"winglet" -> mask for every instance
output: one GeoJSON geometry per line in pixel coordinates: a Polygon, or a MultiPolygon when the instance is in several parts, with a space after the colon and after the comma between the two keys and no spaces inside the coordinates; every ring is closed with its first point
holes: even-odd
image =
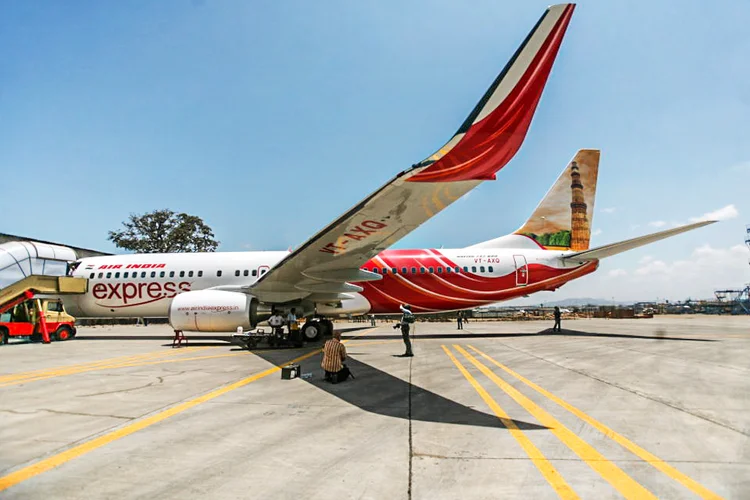
{"type": "Polygon", "coordinates": [[[563,256],[562,259],[581,262],[588,261],[597,260],[608,257],[642,246],[679,234],[708,225],[715,223],[715,220],[709,220],[681,226],[667,230],[623,241],[568,255],[563,256]]]}
{"type": "Polygon", "coordinates": [[[575,4],[561,4],[549,7],[508,63],[452,138],[434,154],[420,163],[419,167],[428,167],[406,180],[413,182],[448,182],[470,180],[494,180],[495,174],[511,160],[523,142],[574,10],[575,4]]]}

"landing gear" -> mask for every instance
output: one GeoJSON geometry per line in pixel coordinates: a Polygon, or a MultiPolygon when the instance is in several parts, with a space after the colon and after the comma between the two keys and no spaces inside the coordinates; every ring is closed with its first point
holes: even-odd
{"type": "Polygon", "coordinates": [[[302,328],[302,335],[305,341],[310,342],[314,342],[332,334],[333,330],[333,324],[331,320],[320,318],[311,318],[306,321],[302,328]]]}
{"type": "Polygon", "coordinates": [[[309,320],[305,322],[302,328],[302,334],[305,341],[309,342],[313,342],[318,340],[322,337],[323,333],[323,328],[321,322],[316,320],[309,320]]]}

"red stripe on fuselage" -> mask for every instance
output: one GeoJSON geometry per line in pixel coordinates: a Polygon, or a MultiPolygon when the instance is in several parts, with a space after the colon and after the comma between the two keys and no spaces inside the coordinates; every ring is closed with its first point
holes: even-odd
{"type": "Polygon", "coordinates": [[[516,285],[516,271],[505,275],[488,277],[464,271],[438,274],[426,272],[431,267],[446,266],[459,267],[451,260],[433,249],[431,254],[423,250],[395,250],[383,252],[364,266],[369,269],[387,267],[389,272],[379,281],[361,283],[364,289],[362,294],[371,304],[373,313],[398,313],[400,304],[410,304],[419,312],[464,309],[510,299],[543,290],[553,290],[571,280],[593,272],[598,266],[598,262],[591,262],[578,267],[561,269],[535,263],[528,265],[529,284],[521,286],[516,285]],[[399,270],[396,275],[391,272],[395,266],[399,270]],[[402,267],[407,267],[408,273],[402,274],[402,267]],[[424,274],[419,273],[421,267],[427,268],[424,274]],[[411,267],[416,268],[417,273],[411,273],[411,267]]]}

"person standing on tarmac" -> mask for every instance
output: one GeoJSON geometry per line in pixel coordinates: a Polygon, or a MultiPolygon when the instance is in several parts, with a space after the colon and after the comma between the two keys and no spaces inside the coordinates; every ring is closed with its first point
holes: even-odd
{"type": "Polygon", "coordinates": [[[554,321],[553,332],[561,332],[561,312],[559,307],[555,305],[554,310],[554,321]]]}
{"type": "Polygon", "coordinates": [[[404,343],[407,351],[400,357],[413,357],[413,353],[409,336],[410,332],[410,325],[416,320],[411,310],[411,306],[407,305],[400,305],[400,309],[403,314],[400,323],[394,326],[395,329],[400,327],[404,343]]]}
{"type": "Polygon", "coordinates": [[[299,329],[299,325],[297,321],[296,310],[295,308],[291,308],[290,312],[288,314],[286,319],[288,326],[290,338],[292,338],[293,332],[295,333],[299,329]]]}
{"type": "Polygon", "coordinates": [[[462,330],[463,328],[463,311],[458,311],[457,316],[457,328],[458,330],[462,330]]]}
{"type": "Polygon", "coordinates": [[[283,327],[284,319],[276,310],[272,310],[272,315],[269,319],[268,322],[272,329],[275,336],[279,338],[283,337],[283,327]]]}

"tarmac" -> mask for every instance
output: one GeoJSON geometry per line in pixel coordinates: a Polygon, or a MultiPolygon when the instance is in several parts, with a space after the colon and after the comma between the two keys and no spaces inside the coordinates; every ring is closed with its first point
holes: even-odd
{"type": "Polygon", "coordinates": [[[416,323],[413,358],[402,358],[403,345],[391,322],[373,328],[361,323],[335,323],[343,333],[355,379],[335,385],[322,381],[319,344],[299,349],[260,349],[250,352],[220,336],[188,334],[189,346],[173,349],[168,326],[81,327],[77,339],[46,345],[15,342],[0,350],[0,499],[147,498],[463,499],[504,498],[750,498],[750,317],[658,316],[651,320],[563,320],[563,333],[551,333],[548,322],[469,322],[461,332],[454,323],[416,323]],[[311,378],[282,380],[279,367],[296,360],[311,378]]]}

